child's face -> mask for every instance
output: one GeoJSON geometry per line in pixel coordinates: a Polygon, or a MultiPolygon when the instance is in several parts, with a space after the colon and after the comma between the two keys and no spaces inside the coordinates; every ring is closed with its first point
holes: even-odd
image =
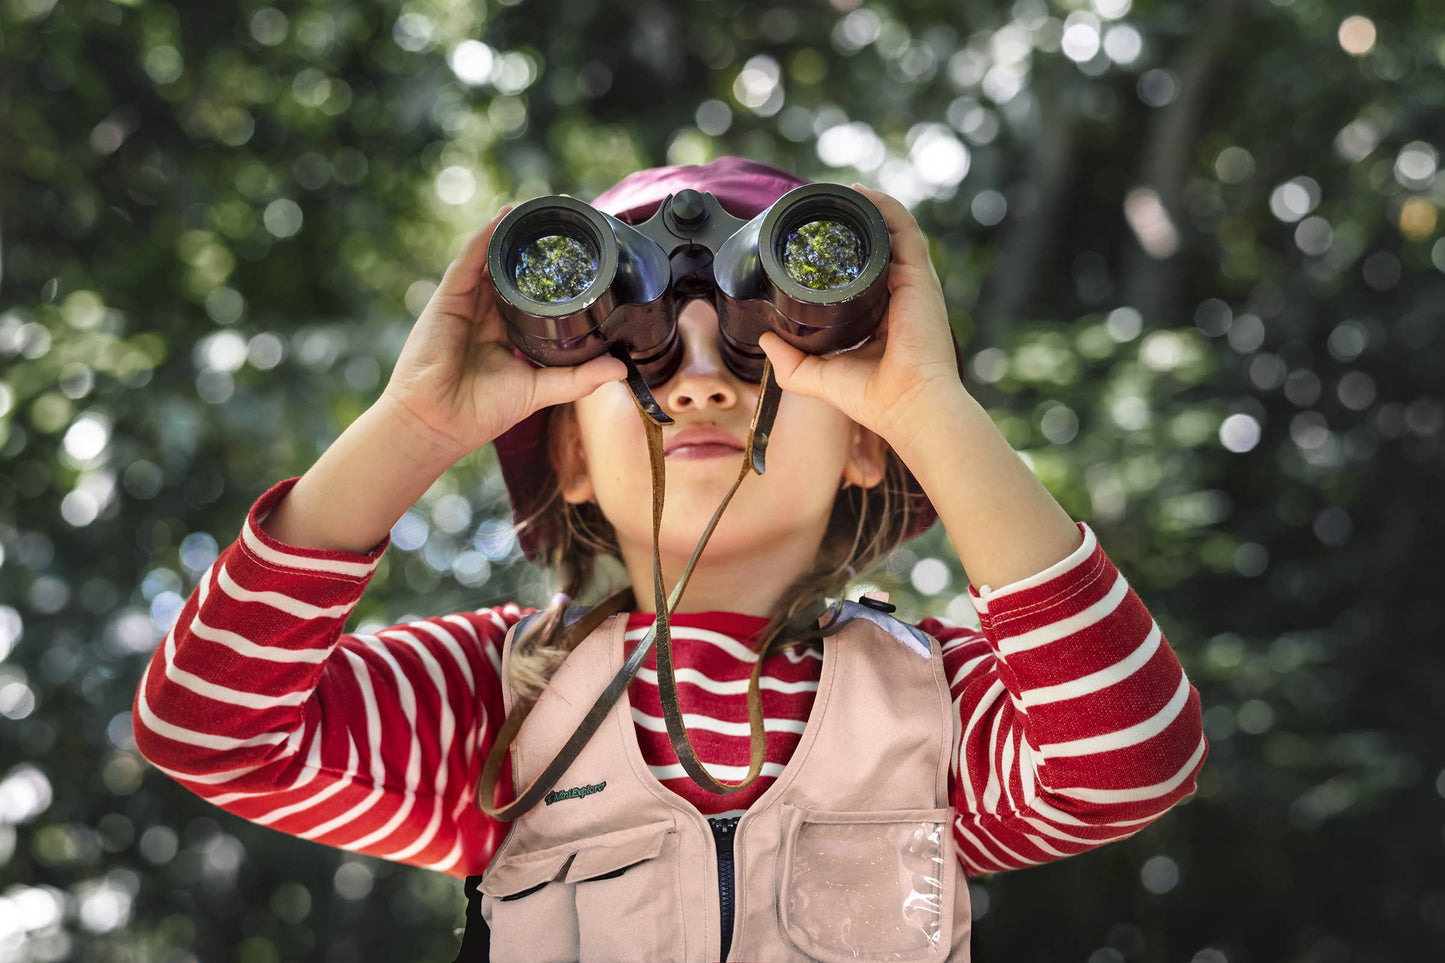
{"type": "MultiPolygon", "coordinates": [[[[821,543],[838,489],[844,480],[869,488],[883,478],[885,442],[828,404],[784,391],[767,451],[766,473],[745,478],[718,523],[698,564],[760,553],[811,561],[821,543]]],[[[574,504],[595,500],[616,531],[624,555],[646,560],[646,571],[651,571],[651,479],[645,434],[640,415],[624,382],[608,382],[573,404],[573,417],[554,420],[562,434],[566,465],[558,466],[566,500],[574,504]]],[[[663,443],[684,429],[697,425],[722,428],[744,447],[761,386],[738,379],[725,366],[719,354],[717,312],[707,301],[691,300],[679,314],[679,334],[684,343],[684,358],[676,374],[653,393],[675,424],[663,427],[663,443]]],[[[676,577],[742,467],[743,453],[738,451],[717,457],[687,459],[670,454],[666,459],[665,503],[659,544],[666,570],[676,577]]]]}

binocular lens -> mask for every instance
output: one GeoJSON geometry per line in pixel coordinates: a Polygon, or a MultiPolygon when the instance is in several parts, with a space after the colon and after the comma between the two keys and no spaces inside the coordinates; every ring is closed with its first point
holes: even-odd
{"type": "Polygon", "coordinates": [[[587,245],[575,238],[567,235],[546,235],[530,241],[518,250],[514,275],[517,287],[527,297],[540,302],[557,302],[569,300],[580,295],[593,283],[597,274],[597,256],[587,245]]]}
{"type": "Polygon", "coordinates": [[[817,219],[801,225],[786,235],[782,260],[785,269],[795,282],[815,290],[826,290],[841,287],[856,279],[863,268],[865,260],[862,242],[857,232],[849,225],[839,220],[817,219]]]}

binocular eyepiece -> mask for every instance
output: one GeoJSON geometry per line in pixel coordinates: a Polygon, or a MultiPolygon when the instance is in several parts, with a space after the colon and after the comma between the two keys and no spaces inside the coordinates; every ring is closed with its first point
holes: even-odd
{"type": "Polygon", "coordinates": [[[680,366],[683,346],[677,331],[677,312],[685,301],[710,298],[718,314],[720,355],[739,379],[759,383],[766,358],[757,341],[769,329],[807,354],[824,354],[859,345],[872,336],[886,309],[890,235],[880,212],[864,195],[840,184],[816,183],[794,188],[750,221],[732,217],[712,194],[686,189],[669,196],[646,222],[634,226],[564,194],[528,199],[504,217],[493,234],[488,253],[489,274],[513,345],[541,366],[578,365],[607,352],[622,357],[651,388],[668,381],[680,366]]]}

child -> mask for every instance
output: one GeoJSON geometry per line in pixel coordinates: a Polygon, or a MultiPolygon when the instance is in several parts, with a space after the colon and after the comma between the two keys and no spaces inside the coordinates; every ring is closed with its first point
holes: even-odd
{"type": "MultiPolygon", "coordinates": [[[[468,937],[461,960],[967,960],[970,923],[966,878],[1065,857],[1134,834],[1192,792],[1206,753],[1197,695],[1150,615],[1084,523],[1070,520],[964,390],[938,278],[915,220],[895,198],[864,190],[885,217],[893,245],[888,313],[870,344],[829,358],[808,356],[769,333],[761,341],[783,392],[764,474],[746,478],[708,541],[671,623],[680,708],[707,773],[734,784],[750,771],[748,679],[759,676],[767,745],[759,777],[737,792],[708,793],[686,776],[662,723],[654,651],[545,801],[509,823],[487,816],[535,778],[654,622],[651,485],[643,427],[618,360],[605,355],[573,368],[536,368],[511,348],[484,272],[488,240],[506,208],[468,240],[415,325],[383,394],[301,478],[280,482],[256,501],[239,536],[204,575],[140,682],[134,717],[141,752],[180,783],[233,813],[305,839],[469,878],[468,937]],[[508,604],[431,618],[365,635],[341,632],[388,543],[390,527],[456,459],[494,440],[528,556],[556,570],[562,590],[542,614],[508,604]],[[912,626],[887,615],[886,594],[840,605],[827,638],[797,637],[798,617],[929,526],[937,513],[967,573],[981,631],[928,618],[912,626]],[[605,554],[620,561],[633,591],[607,598],[632,610],[589,620],[573,605],[605,554]],[[492,799],[478,800],[476,782],[509,709],[534,703],[492,799]]],[[[653,393],[669,415],[666,500],[658,543],[664,583],[670,590],[738,471],[759,386],[738,379],[721,363],[715,307],[703,298],[681,306],[682,367],[653,393]],[[711,428],[726,457],[678,435],[711,428]]],[[[712,192],[735,217],[752,217],[802,180],[767,165],[727,157],[709,164],[636,172],[592,203],[635,224],[683,187],[712,192]]]]}

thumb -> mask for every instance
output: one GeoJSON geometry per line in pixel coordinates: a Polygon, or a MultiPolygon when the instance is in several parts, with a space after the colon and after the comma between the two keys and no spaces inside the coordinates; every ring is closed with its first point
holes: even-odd
{"type": "Polygon", "coordinates": [[[823,363],[820,359],[796,348],[774,332],[768,331],[759,336],[759,344],[771,364],[775,378],[782,389],[810,397],[818,397],[818,369],[823,363]]]}
{"type": "Polygon", "coordinates": [[[618,359],[609,355],[603,355],[576,366],[546,366],[535,371],[537,408],[566,403],[588,395],[607,382],[625,380],[627,367],[618,359]]]}

